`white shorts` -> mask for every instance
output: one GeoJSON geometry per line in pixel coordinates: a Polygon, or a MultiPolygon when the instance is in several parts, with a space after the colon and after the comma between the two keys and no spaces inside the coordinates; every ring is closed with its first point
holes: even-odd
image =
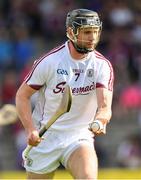
{"type": "Polygon", "coordinates": [[[84,144],[85,144],[94,148],[94,140],[93,135],[89,130],[73,131],[63,131],[65,132],[60,131],[48,130],[44,135],[45,139],[41,141],[37,147],[33,147],[29,153],[28,157],[24,162],[24,166],[27,172],[31,172],[39,174],[43,174],[52,172],[57,169],[60,165],[61,163],[67,170],[67,162],[72,152],[79,147],[84,144]]]}

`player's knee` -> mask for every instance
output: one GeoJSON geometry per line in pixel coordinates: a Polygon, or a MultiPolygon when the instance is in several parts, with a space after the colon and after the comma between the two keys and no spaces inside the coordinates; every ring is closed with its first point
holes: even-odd
{"type": "Polygon", "coordinates": [[[86,179],[97,180],[97,173],[96,172],[92,172],[84,171],[79,177],[78,179],[86,179]]]}
{"type": "Polygon", "coordinates": [[[79,173],[79,178],[82,179],[88,179],[97,180],[97,168],[91,168],[87,166],[87,167],[84,168],[83,171],[81,171],[80,175],[79,173]]]}
{"type": "Polygon", "coordinates": [[[83,168],[74,168],[70,170],[70,171],[72,175],[75,179],[85,179],[89,180],[87,179],[97,180],[97,176],[98,172],[97,171],[97,167],[95,166],[96,167],[90,166],[86,165],[88,166],[83,165],[83,168]]]}

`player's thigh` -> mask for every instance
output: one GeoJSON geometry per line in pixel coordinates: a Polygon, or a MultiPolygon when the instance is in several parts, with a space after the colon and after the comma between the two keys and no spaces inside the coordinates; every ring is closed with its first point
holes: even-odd
{"type": "Polygon", "coordinates": [[[54,172],[46,174],[38,174],[30,172],[27,172],[27,180],[29,180],[33,179],[31,180],[36,179],[53,179],[54,175],[54,172]]]}
{"type": "Polygon", "coordinates": [[[97,179],[98,163],[97,156],[95,151],[93,147],[85,144],[86,145],[82,145],[75,150],[70,156],[68,160],[67,167],[68,165],[69,170],[73,176],[75,178],[79,179],[83,179],[88,178],[97,179]]]}

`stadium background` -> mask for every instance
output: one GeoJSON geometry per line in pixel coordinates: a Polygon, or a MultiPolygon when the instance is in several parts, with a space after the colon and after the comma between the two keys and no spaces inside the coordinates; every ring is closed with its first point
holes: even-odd
{"type": "MultiPolygon", "coordinates": [[[[65,31],[65,20],[67,12],[73,9],[80,8],[86,8],[94,10],[98,12],[103,22],[103,31],[101,36],[101,40],[97,48],[106,58],[110,60],[114,68],[115,74],[115,79],[113,105],[113,116],[111,122],[108,126],[106,136],[101,136],[96,138],[96,147],[99,160],[100,173],[99,177],[104,179],[108,178],[112,179],[117,178],[141,178],[140,168],[141,166],[141,135],[140,133],[141,127],[141,68],[141,5],[140,0],[92,0],[63,0],[59,1],[55,0],[0,0],[0,107],[7,103],[15,104],[15,94],[17,89],[23,80],[30,68],[34,60],[50,50],[52,48],[57,46],[66,40],[65,31]]],[[[24,177],[25,174],[21,165],[21,152],[25,146],[25,135],[21,125],[18,121],[18,123],[4,127],[0,127],[0,178],[15,178],[24,177]],[[23,174],[14,174],[15,170],[23,174]],[[10,173],[3,173],[7,171],[10,173]]],[[[34,105],[34,96],[32,101],[34,105]]],[[[60,167],[61,171],[64,168],[60,167]]],[[[65,178],[65,172],[63,172],[65,178]]]]}

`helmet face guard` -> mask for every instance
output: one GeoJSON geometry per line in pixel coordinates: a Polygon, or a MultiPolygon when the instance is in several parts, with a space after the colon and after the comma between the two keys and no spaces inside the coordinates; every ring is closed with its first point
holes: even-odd
{"type": "Polygon", "coordinates": [[[70,27],[73,31],[73,37],[72,39],[67,31],[67,36],[72,42],[76,50],[80,53],[87,53],[94,50],[90,49],[88,49],[85,47],[81,47],[77,44],[77,40],[78,30],[84,28],[99,28],[99,34],[97,38],[97,44],[99,40],[101,31],[102,29],[102,23],[99,18],[98,14],[94,11],[89,10],[85,9],[77,9],[68,13],[66,21],[66,27],[68,28],[70,27]]]}

